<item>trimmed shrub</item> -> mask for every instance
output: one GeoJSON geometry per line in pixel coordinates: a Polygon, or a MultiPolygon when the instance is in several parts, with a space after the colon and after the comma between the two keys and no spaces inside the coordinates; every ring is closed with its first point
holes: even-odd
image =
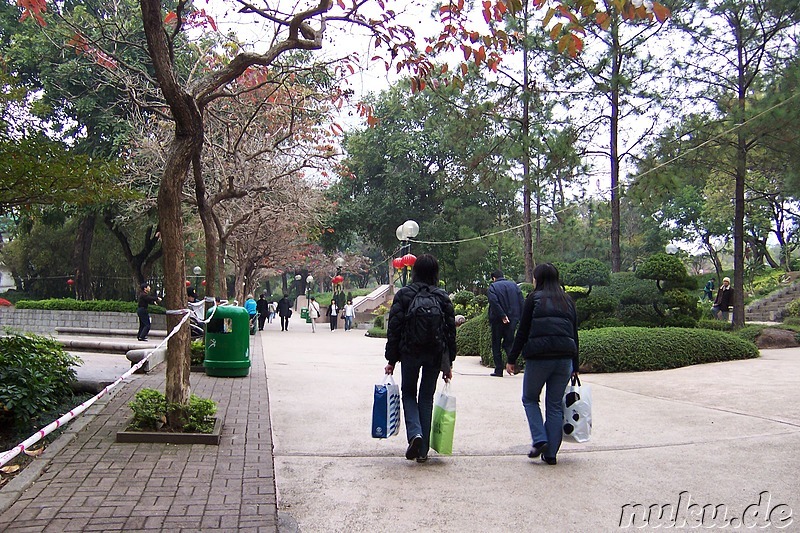
{"type": "Polygon", "coordinates": [[[791,317],[800,317],[800,299],[796,299],[786,305],[787,314],[791,317]]]}
{"type": "Polygon", "coordinates": [[[73,397],[70,385],[75,379],[76,373],[73,367],[82,363],[81,359],[64,351],[60,344],[50,339],[34,335],[25,335],[14,334],[0,338],[0,422],[4,418],[9,418],[16,428],[27,428],[39,415],[55,408],[61,403],[73,397]]]}
{"type": "MultiPolygon", "coordinates": [[[[88,300],[84,301],[67,298],[65,299],[29,300],[21,300],[15,305],[19,309],[34,309],[57,310],[111,312],[136,313],[137,307],[137,302],[133,302],[110,300],[88,300]]],[[[165,309],[157,305],[150,305],[148,309],[151,314],[165,314],[165,309]]]]}
{"type": "Polygon", "coordinates": [[[731,331],[733,328],[732,322],[720,320],[710,319],[705,318],[697,321],[696,327],[699,328],[714,330],[719,331],[731,331]]]}
{"type": "MultiPolygon", "coordinates": [[[[385,329],[382,327],[376,327],[378,326],[367,329],[366,336],[371,337],[382,338],[386,338],[387,334],[385,329]]],[[[381,322],[383,318],[381,315],[381,320],[381,322]]],[[[379,317],[376,317],[376,321],[377,319],[379,317]]]]}
{"type": "Polygon", "coordinates": [[[192,340],[190,346],[190,353],[191,359],[190,364],[193,366],[202,366],[204,363],[204,358],[205,346],[204,339],[192,340]]]}
{"type": "Polygon", "coordinates": [[[479,356],[483,359],[485,355],[491,360],[491,330],[488,319],[488,311],[484,310],[480,315],[468,320],[456,329],[457,357],[470,356],[479,356]]]}
{"type": "Polygon", "coordinates": [[[535,287],[532,283],[531,283],[524,282],[519,284],[519,287],[524,297],[526,297],[533,291],[535,287]]]}
{"type": "Polygon", "coordinates": [[[465,307],[472,303],[476,296],[470,291],[463,290],[457,292],[453,295],[451,299],[454,305],[459,305],[465,307]]]}
{"type": "Polygon", "coordinates": [[[579,332],[581,370],[588,372],[623,372],[660,370],[713,362],[754,358],[760,356],[757,347],[751,342],[727,333],[701,329],[624,327],[598,329],[579,332]]]}

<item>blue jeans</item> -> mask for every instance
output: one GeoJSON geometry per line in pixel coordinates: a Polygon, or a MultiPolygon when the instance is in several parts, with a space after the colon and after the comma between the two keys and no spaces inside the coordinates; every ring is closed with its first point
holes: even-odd
{"type": "Polygon", "coordinates": [[[523,383],[523,393],[522,400],[528,421],[533,445],[543,442],[547,442],[549,447],[547,457],[556,457],[562,441],[562,430],[563,418],[562,399],[572,371],[572,359],[526,359],[523,383]],[[545,420],[543,420],[541,409],[539,404],[541,392],[546,383],[545,406],[545,420]]]}
{"type": "Polygon", "coordinates": [[[351,329],[352,327],[352,323],[353,317],[351,316],[345,316],[344,318],[345,324],[344,328],[346,331],[351,329]]]}
{"type": "Polygon", "coordinates": [[[417,435],[422,435],[423,442],[420,451],[420,456],[427,456],[430,444],[430,435],[434,397],[436,385],[440,370],[439,366],[423,366],[421,362],[405,359],[401,361],[401,388],[404,417],[408,441],[417,435]],[[419,380],[419,393],[417,393],[417,386],[419,380]],[[421,370],[421,380],[419,379],[421,370]]]}
{"type": "Polygon", "coordinates": [[[491,322],[491,345],[495,368],[495,373],[501,375],[504,373],[505,367],[501,349],[505,350],[507,357],[513,346],[514,339],[517,323],[513,322],[506,324],[499,322],[491,322]]]}

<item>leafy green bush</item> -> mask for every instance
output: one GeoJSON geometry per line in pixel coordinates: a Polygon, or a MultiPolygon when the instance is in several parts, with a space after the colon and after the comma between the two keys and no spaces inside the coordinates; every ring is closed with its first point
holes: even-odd
{"type": "Polygon", "coordinates": [[[524,297],[526,297],[533,291],[535,287],[532,283],[531,283],[524,282],[519,284],[519,287],[524,297]]]}
{"type": "Polygon", "coordinates": [[[704,363],[752,358],[758,357],[758,348],[751,342],[727,333],[702,329],[622,327],[624,328],[605,328],[579,332],[581,368],[589,372],[622,372],[660,370],[704,363]]]}
{"type": "Polygon", "coordinates": [[[796,299],[789,303],[786,307],[787,312],[789,317],[800,317],[800,299],[796,299]]]}
{"type": "MultiPolygon", "coordinates": [[[[30,300],[21,300],[15,305],[19,309],[34,309],[57,310],[111,312],[135,313],[137,309],[137,302],[133,302],[110,300],[89,300],[83,301],[70,298],[64,299],[30,300]]],[[[150,305],[149,312],[153,314],[165,314],[165,309],[157,305],[150,305]]]]}
{"type": "Polygon", "coordinates": [[[133,413],[133,419],[128,428],[137,431],[154,431],[160,429],[166,422],[167,403],[166,398],[163,393],[154,389],[145,388],[137,392],[133,401],[129,403],[133,413]]]}
{"type": "Polygon", "coordinates": [[[800,326],[800,317],[795,317],[791,316],[793,317],[788,317],[784,319],[783,323],[787,325],[798,326],[800,326]]]}
{"type": "MultiPolygon", "coordinates": [[[[369,328],[366,333],[366,336],[370,337],[383,338],[387,337],[386,331],[383,327],[379,327],[375,326],[376,327],[369,328]]],[[[375,318],[380,318],[382,322],[383,316],[375,318]]]]}
{"type": "Polygon", "coordinates": [[[385,315],[377,315],[373,320],[373,327],[379,329],[384,329],[385,325],[385,315]]]}
{"type": "Polygon", "coordinates": [[[578,313],[578,317],[581,324],[589,319],[606,318],[612,315],[618,306],[618,301],[607,293],[598,291],[597,293],[593,293],[586,297],[580,298],[576,301],[576,308],[578,313]]]}
{"type": "Polygon", "coordinates": [[[187,415],[187,422],[184,428],[186,432],[207,433],[211,433],[214,428],[214,416],[217,411],[217,404],[213,400],[201,398],[193,394],[190,397],[187,415]]]}
{"type": "Polygon", "coordinates": [[[482,313],[473,318],[468,320],[456,329],[457,356],[478,356],[482,358],[487,357],[491,360],[491,330],[488,318],[488,310],[484,310],[482,313]]]}
{"type": "Polygon", "coordinates": [[[51,410],[72,396],[70,385],[75,379],[76,373],[73,367],[82,363],[81,359],[64,351],[60,344],[50,339],[34,335],[23,335],[14,334],[0,338],[0,419],[9,417],[16,428],[25,428],[42,413],[51,410]]]}
{"type": "Polygon", "coordinates": [[[489,304],[488,298],[486,295],[480,294],[481,295],[476,295],[473,302],[475,306],[481,309],[486,308],[489,304]]]}
{"type": "Polygon", "coordinates": [[[619,319],[615,317],[608,317],[604,318],[595,318],[584,321],[580,323],[579,328],[583,330],[611,327],[620,327],[624,326],[623,322],[619,319]]]}
{"type": "Polygon", "coordinates": [[[185,412],[185,421],[184,432],[211,433],[214,427],[214,421],[213,417],[217,410],[217,404],[213,400],[199,398],[195,394],[190,395],[189,403],[187,407],[168,403],[163,393],[154,389],[145,388],[137,392],[133,401],[129,403],[133,413],[133,420],[127,429],[135,431],[156,431],[162,428],[166,422],[168,412],[174,410],[180,410],[185,412]]]}
{"type": "Polygon", "coordinates": [[[562,281],[567,285],[584,286],[592,287],[609,285],[611,269],[605,264],[597,259],[585,258],[576,261],[568,266],[561,276],[562,281]]]}
{"type": "Polygon", "coordinates": [[[696,326],[698,328],[709,329],[719,331],[731,331],[733,327],[732,323],[728,321],[718,320],[706,318],[701,318],[703,319],[698,320],[696,326]]]}
{"type": "Polygon", "coordinates": [[[475,295],[469,291],[463,290],[455,293],[451,299],[454,305],[459,305],[465,307],[473,302],[475,295]]]}
{"type": "Polygon", "coordinates": [[[204,363],[204,358],[205,346],[204,339],[199,339],[191,341],[190,349],[191,359],[190,364],[194,366],[202,366],[204,363]]]}

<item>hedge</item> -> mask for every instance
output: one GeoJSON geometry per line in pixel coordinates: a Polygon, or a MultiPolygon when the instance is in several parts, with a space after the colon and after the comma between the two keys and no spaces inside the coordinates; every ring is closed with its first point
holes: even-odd
{"type": "Polygon", "coordinates": [[[467,321],[456,329],[457,357],[466,356],[479,356],[483,358],[486,353],[491,361],[491,330],[488,319],[488,309],[477,316],[467,321]]]}
{"type": "MultiPolygon", "coordinates": [[[[625,372],[669,369],[696,364],[759,357],[758,349],[752,341],[755,332],[743,327],[741,336],[720,331],[695,328],[605,327],[605,328],[579,331],[581,370],[587,372],[625,372]]],[[[487,316],[482,316],[464,323],[457,331],[458,356],[480,356],[483,366],[494,367],[491,349],[491,332],[487,316]]]]}
{"type": "MultiPolygon", "coordinates": [[[[109,312],[135,313],[138,306],[137,302],[132,302],[113,300],[91,300],[81,301],[68,298],[66,299],[28,300],[22,300],[16,303],[16,309],[34,309],[57,310],[109,312]]],[[[165,314],[165,309],[157,305],[149,305],[149,312],[153,314],[165,314]]]]}
{"type": "Polygon", "coordinates": [[[598,329],[579,332],[581,369],[588,372],[621,372],[662,370],[697,364],[753,358],[760,356],[757,347],[751,342],[729,333],[702,329],[622,327],[598,329]]]}

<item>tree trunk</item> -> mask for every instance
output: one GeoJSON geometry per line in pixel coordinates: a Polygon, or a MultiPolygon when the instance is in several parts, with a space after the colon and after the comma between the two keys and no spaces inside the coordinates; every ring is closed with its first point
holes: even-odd
{"type": "MultiPolygon", "coordinates": [[[[170,108],[175,125],[175,131],[168,150],[158,196],[158,210],[164,260],[165,307],[168,311],[184,309],[186,305],[184,277],[185,265],[181,200],[183,188],[191,163],[199,159],[203,145],[203,121],[201,112],[195,99],[181,88],[173,67],[171,48],[164,26],[160,0],[140,0],[143,24],[153,68],[161,91],[170,108]]],[[[188,405],[190,393],[189,377],[190,373],[189,333],[186,323],[169,341],[167,349],[166,400],[172,404],[184,407],[188,405]]],[[[167,424],[178,431],[185,423],[184,408],[169,410],[167,424]]],[[[170,333],[179,323],[181,316],[177,314],[167,314],[167,329],[170,333]]]]}
{"type": "Polygon", "coordinates": [[[610,148],[611,198],[610,202],[611,212],[611,254],[612,272],[621,272],[620,226],[619,165],[618,145],[619,141],[619,98],[621,87],[621,82],[620,78],[622,58],[620,52],[620,47],[617,22],[613,22],[611,28],[611,35],[613,43],[612,54],[611,89],[610,148]]]}
{"type": "Polygon", "coordinates": [[[193,174],[195,186],[196,200],[199,216],[204,230],[205,248],[205,272],[206,280],[205,295],[212,297],[220,293],[219,288],[219,283],[217,255],[219,243],[213,217],[212,209],[208,201],[206,189],[202,176],[201,163],[199,156],[193,162],[193,174]]]}
{"type": "Polygon", "coordinates": [[[74,274],[74,285],[76,299],[81,300],[90,300],[94,298],[91,276],[90,263],[90,258],[97,216],[96,213],[89,213],[82,219],[78,228],[73,251],[72,262],[74,274]]]}
{"type": "MultiPolygon", "coordinates": [[[[522,120],[523,150],[523,230],[525,273],[525,281],[529,283],[533,282],[533,272],[534,268],[533,255],[531,205],[530,168],[530,101],[527,39],[523,38],[523,115],[522,120]]],[[[528,8],[528,3],[524,1],[523,26],[523,36],[527,38],[528,8]]]]}

